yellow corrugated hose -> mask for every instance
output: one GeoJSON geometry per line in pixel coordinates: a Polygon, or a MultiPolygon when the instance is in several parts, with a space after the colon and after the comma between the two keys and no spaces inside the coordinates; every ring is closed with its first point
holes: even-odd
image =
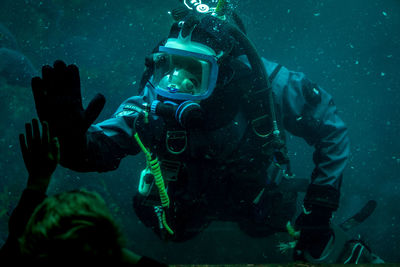
{"type": "Polygon", "coordinates": [[[165,208],[166,210],[169,206],[169,198],[166,190],[159,163],[157,158],[152,159],[151,153],[149,151],[143,144],[139,137],[139,136],[136,132],[134,136],[134,137],[140,147],[144,153],[146,158],[147,164],[150,169],[151,174],[154,176],[156,186],[157,186],[160,196],[161,204],[163,208],[162,221],[162,223],[165,228],[169,234],[173,235],[174,233],[172,229],[168,226],[166,219],[165,208]]]}
{"type": "Polygon", "coordinates": [[[219,0],[217,6],[215,10],[215,13],[219,15],[217,16],[221,16],[225,14],[223,14],[225,7],[226,3],[227,5],[226,0],[219,0]]]}

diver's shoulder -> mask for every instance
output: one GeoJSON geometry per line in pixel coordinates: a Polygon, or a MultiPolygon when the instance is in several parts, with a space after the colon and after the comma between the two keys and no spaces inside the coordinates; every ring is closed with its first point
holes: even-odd
{"type": "Polygon", "coordinates": [[[278,66],[282,66],[279,63],[269,60],[263,57],[261,58],[268,74],[269,76],[278,66]]]}

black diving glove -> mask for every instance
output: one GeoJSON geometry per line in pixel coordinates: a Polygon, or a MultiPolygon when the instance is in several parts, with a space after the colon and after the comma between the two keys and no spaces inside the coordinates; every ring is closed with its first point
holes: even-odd
{"type": "Polygon", "coordinates": [[[42,78],[36,76],[32,80],[32,89],[35,102],[36,108],[40,121],[47,121],[51,132],[50,135],[54,137],[58,137],[60,143],[61,163],[65,162],[69,158],[79,155],[79,149],[86,148],[86,131],[98,116],[103,108],[105,103],[104,95],[98,94],[91,101],[86,109],[83,108],[82,103],[79,70],[75,65],[66,65],[63,61],[57,60],[52,67],[48,65],[42,67],[42,78]]]}
{"type": "Polygon", "coordinates": [[[330,226],[330,222],[332,215],[333,210],[331,208],[313,205],[303,209],[305,210],[300,214],[295,223],[296,229],[300,230],[300,237],[298,241],[294,251],[293,258],[296,261],[306,261],[304,254],[306,252],[310,254],[313,258],[318,259],[321,255],[329,241],[332,236],[332,231],[330,226]]]}

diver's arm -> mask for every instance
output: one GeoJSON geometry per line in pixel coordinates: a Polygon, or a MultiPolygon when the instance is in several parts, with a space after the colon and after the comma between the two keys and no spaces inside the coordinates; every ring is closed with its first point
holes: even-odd
{"type": "Polygon", "coordinates": [[[315,258],[320,258],[324,249],[331,238],[330,222],[333,212],[339,207],[340,190],[343,172],[346,166],[350,150],[347,129],[344,123],[338,116],[336,107],[330,95],[322,89],[305,78],[304,74],[290,71],[283,67],[272,85],[283,116],[283,124],[289,132],[306,140],[308,144],[313,145],[315,149],[313,156],[315,167],[311,176],[311,182],[307,190],[304,200],[304,209],[295,222],[296,228],[300,230],[300,235],[293,254],[294,261],[306,261],[305,255],[306,251],[315,258]]]}
{"type": "Polygon", "coordinates": [[[129,139],[132,135],[132,130],[123,118],[113,118],[97,125],[92,125],[105,105],[105,97],[99,93],[90,101],[86,108],[83,107],[82,102],[80,78],[78,67],[74,64],[68,65],[60,60],[56,60],[52,66],[46,65],[42,67],[42,75],[32,79],[32,89],[37,113],[41,122],[46,121],[51,129],[50,133],[52,137],[57,137],[60,145],[60,164],[68,168],[78,171],[107,171],[117,168],[121,158],[129,154],[135,154],[140,150],[132,147],[129,139]]]}
{"type": "MultiPolygon", "coordinates": [[[[313,156],[315,167],[312,173],[311,182],[304,200],[305,205],[312,205],[314,204],[329,207],[335,210],[339,207],[340,189],[344,170],[347,165],[348,159],[350,152],[350,144],[346,125],[338,115],[336,107],[331,96],[322,89],[317,89],[321,97],[321,102],[315,107],[315,111],[311,110],[309,111],[315,115],[309,115],[311,121],[315,121],[316,125],[309,126],[306,121],[303,131],[303,138],[307,140],[308,133],[315,130],[315,137],[311,136],[308,142],[314,145],[315,149],[313,156]]],[[[307,90],[314,91],[314,86],[307,90]]],[[[309,107],[305,107],[305,115],[309,107]]]]}
{"type": "Polygon", "coordinates": [[[312,145],[316,148],[313,157],[315,168],[311,177],[311,182],[305,197],[304,203],[306,206],[311,205],[315,205],[329,208],[335,210],[338,208],[343,171],[346,167],[350,149],[347,129],[344,123],[337,114],[337,110],[331,96],[325,91],[305,78],[303,73],[289,71],[283,67],[273,83],[273,89],[276,94],[278,103],[282,109],[284,126],[289,132],[306,140],[308,144],[312,145]]]}
{"type": "Polygon", "coordinates": [[[141,151],[133,136],[134,132],[133,127],[134,121],[138,113],[128,108],[142,101],[142,97],[134,96],[127,100],[120,106],[112,117],[100,123],[91,125],[86,134],[86,143],[71,151],[67,157],[61,158],[61,165],[76,171],[85,172],[93,171],[102,172],[110,171],[118,168],[120,161],[128,155],[135,155],[141,151]]]}

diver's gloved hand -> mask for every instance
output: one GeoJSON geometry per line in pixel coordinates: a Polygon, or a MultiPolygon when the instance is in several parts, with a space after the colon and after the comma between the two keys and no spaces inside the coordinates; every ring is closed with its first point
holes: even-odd
{"type": "Polygon", "coordinates": [[[36,76],[32,80],[32,89],[35,101],[36,108],[40,121],[47,121],[49,125],[51,135],[59,138],[61,149],[61,161],[63,161],[64,155],[74,148],[85,144],[86,140],[85,133],[89,127],[99,115],[105,104],[105,99],[103,95],[97,94],[91,101],[86,109],[83,108],[82,103],[79,70],[75,65],[66,65],[63,61],[57,60],[52,67],[48,65],[42,67],[42,78],[36,76]]]}
{"type": "Polygon", "coordinates": [[[303,253],[308,252],[313,258],[318,259],[321,255],[329,241],[332,235],[332,231],[330,226],[330,222],[332,215],[333,210],[327,207],[313,205],[308,207],[300,214],[295,223],[296,229],[300,230],[300,236],[294,251],[293,259],[296,261],[306,261],[303,253]]]}

